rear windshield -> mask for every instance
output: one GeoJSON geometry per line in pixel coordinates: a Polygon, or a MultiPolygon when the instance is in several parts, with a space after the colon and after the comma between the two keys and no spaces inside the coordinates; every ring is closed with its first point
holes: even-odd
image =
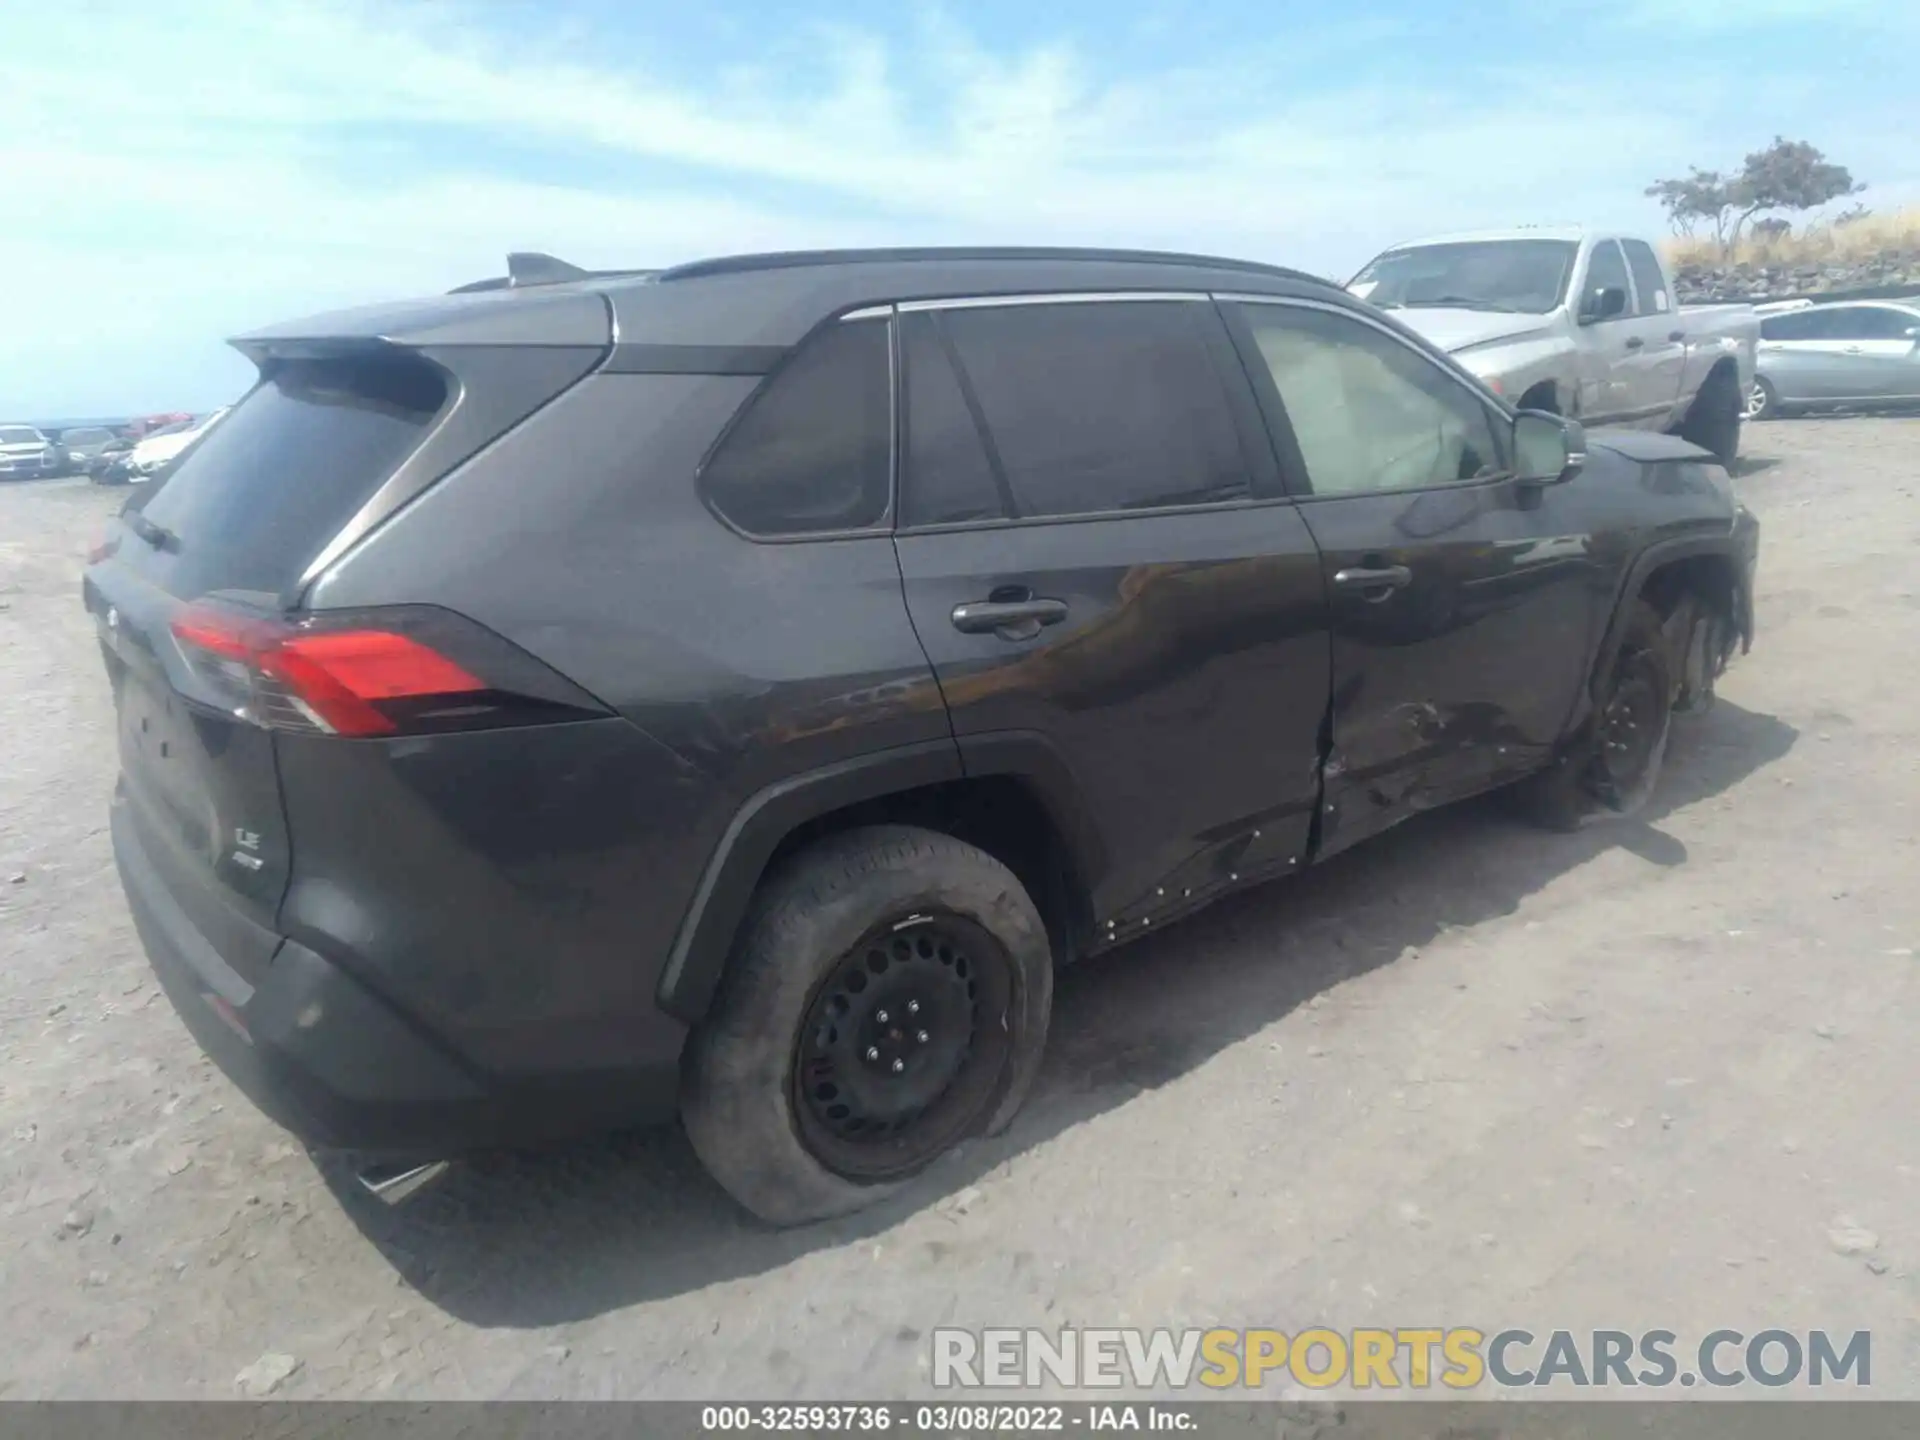
{"type": "Polygon", "coordinates": [[[175,594],[190,597],[218,589],[272,593],[285,589],[419,443],[448,396],[444,373],[421,359],[397,355],[274,362],[252,392],[187,448],[177,467],[139,507],[147,520],[169,536],[170,561],[155,566],[156,578],[175,594]]]}

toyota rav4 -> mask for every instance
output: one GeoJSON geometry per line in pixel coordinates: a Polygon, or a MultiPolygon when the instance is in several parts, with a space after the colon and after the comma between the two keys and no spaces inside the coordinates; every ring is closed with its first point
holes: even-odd
{"type": "Polygon", "coordinates": [[[1393,317],[1305,274],[1230,260],[1118,251],[951,250],[785,254],[595,275],[535,255],[454,294],[283,325],[239,339],[258,382],[166,479],[127,502],[84,575],[119,716],[113,847],[139,934],[189,1028],[261,1106],[312,1143],[409,1163],[680,1115],[706,1166],[752,1212],[783,1224],[858,1208],[1017,1110],[1042,1058],[1055,966],[1120,945],[1232,892],[1305,869],[1423,809],[1504,786],[1557,827],[1635,809],[1657,780],[1673,711],[1704,706],[1730,654],[1750,643],[1757,528],[1708,454],[1665,435],[1589,435],[1557,416],[1516,411],[1393,317]]]}

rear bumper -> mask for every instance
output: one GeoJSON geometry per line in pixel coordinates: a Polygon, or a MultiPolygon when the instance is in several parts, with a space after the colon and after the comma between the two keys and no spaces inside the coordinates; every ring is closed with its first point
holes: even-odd
{"type": "Polygon", "coordinates": [[[263,1112],[313,1146],[402,1159],[435,1158],[483,1149],[537,1146],[671,1118],[677,1105],[678,1051],[635,1069],[514,1077],[510,1084],[476,1071],[344,970],[307,947],[284,939],[255,986],[230,966],[179,907],[145,854],[135,821],[124,804],[113,809],[112,836],[117,866],[135,924],[161,985],[202,1048],[263,1112]]]}

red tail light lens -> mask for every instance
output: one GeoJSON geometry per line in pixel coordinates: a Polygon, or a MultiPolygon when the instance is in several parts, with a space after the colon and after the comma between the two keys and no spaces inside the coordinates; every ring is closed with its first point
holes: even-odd
{"type": "Polygon", "coordinates": [[[111,534],[106,534],[86,551],[86,564],[90,565],[97,564],[113,556],[119,548],[118,538],[111,534]]]}
{"type": "Polygon", "coordinates": [[[183,657],[212,700],[240,718],[267,728],[359,738],[555,721],[608,713],[597,701],[504,640],[450,613],[417,609],[350,616],[323,616],[300,622],[250,616],[209,605],[195,605],[173,620],[171,629],[183,657]]]}

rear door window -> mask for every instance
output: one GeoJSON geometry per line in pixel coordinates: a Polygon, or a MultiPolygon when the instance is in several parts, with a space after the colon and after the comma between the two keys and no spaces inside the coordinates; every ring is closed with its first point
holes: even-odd
{"type": "Polygon", "coordinates": [[[1843,321],[1831,338],[1851,340],[1898,340],[1904,338],[1909,329],[1920,324],[1920,317],[1888,308],[1876,307],[1861,307],[1842,311],[1834,311],[1835,317],[1843,317],[1843,321]]]}
{"type": "Polygon", "coordinates": [[[1644,241],[1630,239],[1622,242],[1634,284],[1636,302],[1635,313],[1645,316],[1667,313],[1671,306],[1662,269],[1650,246],[1644,241]]]}
{"type": "Polygon", "coordinates": [[[749,535],[777,537],[868,529],[883,522],[889,507],[891,460],[891,387],[887,321],[881,318],[831,324],[792,355],[754,397],[703,469],[701,482],[711,505],[749,535]]]}
{"type": "Polygon", "coordinates": [[[939,472],[939,485],[950,490],[961,484],[959,465],[974,466],[969,484],[983,504],[1008,505],[1017,517],[1072,516],[1233,501],[1250,494],[1249,467],[1207,330],[1225,333],[1211,304],[1185,301],[1098,301],[990,306],[939,311],[937,326],[957,384],[943,403],[956,426],[955,398],[979,420],[994,498],[987,499],[971,458],[939,472]]]}
{"type": "Polygon", "coordinates": [[[397,354],[271,362],[254,390],[196,440],[163,484],[134,502],[166,541],[165,559],[154,557],[154,579],[184,599],[218,590],[276,594],[295,582],[305,567],[416,448],[448,397],[444,372],[417,356],[397,354]]]}

